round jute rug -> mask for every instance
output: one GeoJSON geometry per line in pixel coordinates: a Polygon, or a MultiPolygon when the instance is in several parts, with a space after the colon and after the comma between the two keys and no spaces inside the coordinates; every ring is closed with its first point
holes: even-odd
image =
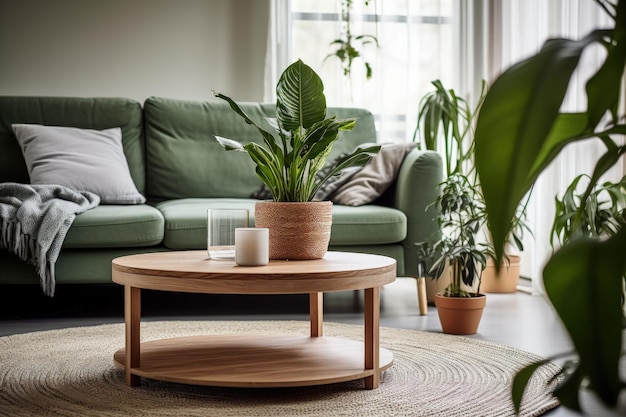
{"type": "MultiPolygon", "coordinates": [[[[139,387],[132,388],[125,385],[123,371],[113,365],[113,353],[124,344],[124,324],[111,324],[14,335],[0,338],[0,414],[10,416],[250,416],[484,416],[514,416],[510,394],[510,384],[515,371],[540,357],[510,347],[464,337],[397,329],[381,328],[381,345],[394,353],[394,365],[382,374],[380,388],[373,390],[364,389],[363,380],[320,386],[292,388],[228,388],[193,386],[142,379],[139,387]]],[[[308,333],[309,322],[291,321],[172,321],[168,322],[142,322],[142,341],[178,336],[240,332],[251,333],[308,333]]],[[[558,401],[549,394],[551,377],[559,370],[556,365],[542,367],[526,391],[521,416],[538,416],[558,406],[558,401]]],[[[362,340],[363,327],[326,322],[324,327],[325,335],[362,340]]]]}

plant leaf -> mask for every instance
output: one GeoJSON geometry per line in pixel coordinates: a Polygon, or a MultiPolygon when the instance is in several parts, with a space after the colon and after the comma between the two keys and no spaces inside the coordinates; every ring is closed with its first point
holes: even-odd
{"type": "Polygon", "coordinates": [[[278,157],[257,144],[253,142],[248,144],[244,147],[253,161],[256,165],[256,169],[255,171],[263,183],[266,184],[271,191],[275,199],[279,197],[284,191],[280,186],[284,183],[280,180],[281,174],[281,164],[278,157]]]}
{"type": "Polygon", "coordinates": [[[279,158],[283,159],[283,153],[280,147],[276,143],[275,139],[272,134],[266,131],[256,124],[239,106],[239,105],[230,98],[218,92],[214,92],[215,96],[228,102],[232,110],[241,117],[242,117],[247,124],[254,126],[261,135],[264,141],[268,146],[271,149],[272,153],[276,154],[279,158]]]}
{"type": "MultiPolygon", "coordinates": [[[[619,378],[619,363],[622,347],[622,320],[624,316],[622,308],[623,276],[626,271],[626,259],[623,255],[623,249],[626,245],[626,229],[621,229],[616,235],[604,241],[593,239],[581,239],[571,242],[553,255],[544,270],[544,282],[547,294],[562,320],[578,353],[580,371],[590,380],[590,387],[608,405],[615,406],[622,385],[619,378]]],[[[578,385],[569,389],[579,389],[578,385]]]]}
{"type": "Polygon", "coordinates": [[[301,128],[307,129],[315,123],[324,119],[326,112],[326,101],[323,91],[323,84],[321,78],[308,66],[299,60],[289,66],[281,75],[276,87],[277,99],[276,109],[278,122],[281,129],[288,131],[297,130],[301,128]]]}
{"type": "Polygon", "coordinates": [[[216,139],[227,151],[232,150],[245,152],[244,146],[240,143],[234,140],[226,138],[219,136],[215,136],[216,139]]]}
{"type": "Polygon", "coordinates": [[[511,393],[514,404],[516,414],[519,414],[524,392],[529,381],[532,376],[537,369],[542,366],[551,362],[546,359],[544,360],[538,361],[526,366],[516,373],[512,382],[512,386],[511,393]]]}
{"type": "Polygon", "coordinates": [[[620,89],[614,87],[620,85],[626,61],[626,27],[623,23],[626,19],[626,3],[623,1],[619,1],[615,10],[615,21],[617,22],[614,30],[597,31],[601,34],[603,33],[606,39],[605,45],[608,50],[608,55],[604,63],[597,73],[587,82],[586,89],[588,100],[589,126],[592,127],[597,125],[601,120],[607,110],[611,113],[615,124],[618,120],[617,113],[619,101],[620,89]]]}
{"type": "Polygon", "coordinates": [[[583,383],[584,377],[580,367],[576,366],[575,368],[555,390],[555,394],[563,406],[582,413],[582,410],[579,397],[579,390],[582,383],[583,383]]]}
{"type": "Polygon", "coordinates": [[[313,196],[327,180],[347,168],[359,166],[364,166],[376,154],[380,151],[381,147],[380,145],[377,145],[364,148],[357,148],[354,152],[339,159],[335,165],[317,184],[315,188],[312,192],[313,196]]]}
{"type": "Polygon", "coordinates": [[[549,165],[565,146],[577,140],[587,139],[594,134],[586,130],[587,122],[587,115],[584,113],[559,113],[556,117],[550,131],[538,152],[534,163],[527,178],[528,183],[525,185],[530,188],[531,184],[545,168],[549,165]]]}
{"type": "Polygon", "coordinates": [[[351,130],[356,125],[356,119],[347,119],[337,120],[333,117],[317,123],[308,130],[304,140],[305,154],[301,156],[306,159],[313,159],[330,148],[335,141],[339,138],[339,130],[351,130]]]}
{"type": "Polygon", "coordinates": [[[500,260],[513,217],[520,201],[530,188],[535,179],[530,176],[539,173],[532,168],[545,165],[537,159],[551,131],[573,72],[585,47],[598,39],[600,35],[593,32],[582,40],[552,39],[546,42],[539,53],[509,68],[493,84],[486,96],[479,113],[475,135],[475,152],[476,164],[487,207],[489,225],[494,241],[498,265],[500,260]]]}

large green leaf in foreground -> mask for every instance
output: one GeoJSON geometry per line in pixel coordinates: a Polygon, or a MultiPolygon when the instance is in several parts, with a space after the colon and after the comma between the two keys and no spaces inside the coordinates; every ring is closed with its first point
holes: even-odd
{"type": "Polygon", "coordinates": [[[489,225],[494,241],[497,255],[501,256],[505,240],[510,228],[510,221],[524,195],[528,192],[539,172],[536,167],[546,167],[548,158],[552,158],[558,153],[546,149],[545,145],[550,142],[561,146],[583,134],[586,123],[575,119],[573,124],[563,122],[559,132],[553,131],[558,112],[573,72],[585,47],[601,37],[595,32],[580,41],[557,39],[547,41],[538,54],[510,68],[495,81],[487,93],[479,114],[475,136],[476,147],[475,152],[476,165],[487,208],[489,225]]]}
{"type": "MultiPolygon", "coordinates": [[[[571,338],[579,357],[578,367],[581,374],[587,377],[592,387],[607,405],[615,405],[622,386],[619,377],[619,363],[622,346],[622,326],[623,314],[621,302],[623,291],[623,276],[626,269],[626,258],[623,251],[626,246],[626,229],[621,229],[615,236],[605,241],[588,239],[576,241],[565,246],[554,255],[544,269],[544,283],[548,296],[557,310],[571,338]]],[[[574,378],[563,385],[556,393],[563,403],[566,398],[574,399],[581,383],[574,378]]],[[[577,403],[565,404],[568,407],[576,409],[577,403]]]]}

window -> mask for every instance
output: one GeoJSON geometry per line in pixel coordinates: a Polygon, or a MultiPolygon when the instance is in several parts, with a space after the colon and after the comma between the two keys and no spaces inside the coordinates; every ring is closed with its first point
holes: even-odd
{"type": "MultiPolygon", "coordinates": [[[[358,50],[372,66],[372,79],[366,80],[362,61],[356,60],[350,80],[343,76],[339,59],[326,57],[334,51],[330,43],[341,35],[341,0],[272,0],[271,37],[268,44],[266,99],[273,101],[277,77],[288,64],[300,58],[317,72],[325,83],[328,105],[364,107],[372,111],[376,117],[379,142],[412,141],[419,101],[431,88],[430,81],[440,79],[447,88],[453,88],[471,103],[475,102],[482,78],[490,82],[507,67],[527,55],[536,52],[547,38],[562,36],[579,38],[592,28],[606,26],[609,22],[604,12],[592,0],[528,0],[523,2],[515,0],[372,0],[353,0],[351,31],[353,35],[369,34],[377,37],[381,48],[368,45],[358,50]]],[[[594,143],[586,147],[579,146],[566,151],[540,179],[535,188],[529,209],[529,225],[534,235],[523,258],[522,274],[532,277],[535,290],[541,291],[541,271],[552,250],[548,244],[555,194],[561,192],[575,174],[590,170],[601,147],[594,143]]],[[[581,108],[587,100],[581,87],[567,99],[567,109],[581,108]]],[[[621,178],[623,167],[616,167],[612,180],[621,178]]],[[[584,86],[584,76],[579,75],[575,82],[584,86]]]]}
{"type": "MultiPolygon", "coordinates": [[[[341,36],[341,0],[274,0],[275,20],[273,27],[275,42],[269,42],[274,51],[276,66],[270,86],[275,86],[276,78],[289,63],[301,59],[318,73],[324,82],[328,106],[361,107],[369,109],[375,115],[380,142],[399,142],[412,140],[419,100],[427,92],[432,90],[431,81],[440,78],[446,86],[450,84],[455,75],[453,36],[453,0],[370,0],[352,0],[350,29],[353,36],[370,35],[376,37],[380,46],[355,44],[363,58],[357,58],[352,65],[350,77],[344,77],[340,60],[332,55],[337,47],[330,44],[341,36]],[[372,67],[372,77],[366,80],[365,61],[372,67]]],[[[273,101],[273,90],[267,89],[266,99],[273,101]]]]}

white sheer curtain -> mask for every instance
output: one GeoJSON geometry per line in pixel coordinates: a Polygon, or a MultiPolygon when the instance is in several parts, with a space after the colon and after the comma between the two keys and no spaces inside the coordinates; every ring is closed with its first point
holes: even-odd
{"type": "MultiPolygon", "coordinates": [[[[592,0],[524,0],[488,0],[489,18],[492,27],[486,44],[489,52],[488,67],[488,79],[492,80],[504,69],[527,56],[536,53],[547,38],[560,37],[579,39],[595,28],[611,26],[611,21],[602,9],[592,0]]],[[[543,293],[542,270],[552,251],[549,241],[554,212],[554,198],[557,194],[561,196],[574,177],[582,173],[591,173],[597,159],[603,152],[605,148],[599,141],[589,141],[568,146],[562,153],[542,175],[537,182],[532,195],[528,215],[529,224],[535,238],[526,238],[521,274],[532,278],[534,293],[543,293]]],[[[585,52],[581,60],[580,70],[576,73],[570,85],[571,91],[566,98],[563,108],[566,111],[577,111],[586,109],[586,97],[584,91],[584,85],[589,76],[594,73],[597,68],[599,60],[604,57],[603,48],[599,48],[585,52]]],[[[607,176],[607,179],[618,180],[623,174],[623,167],[615,167],[607,176]]]]}
{"type": "Polygon", "coordinates": [[[412,140],[419,100],[427,92],[433,89],[430,82],[440,78],[446,86],[455,87],[452,83],[457,79],[457,64],[453,39],[454,0],[370,0],[366,6],[365,0],[354,0],[351,15],[351,31],[354,36],[365,34],[377,36],[380,47],[356,44],[364,59],[372,65],[372,79],[366,80],[364,62],[359,58],[354,61],[351,78],[343,77],[340,62],[336,57],[325,58],[335,49],[329,44],[340,36],[341,24],[339,20],[341,11],[341,0],[271,0],[271,21],[268,42],[265,100],[275,101],[274,86],[282,70],[289,64],[299,58],[314,69],[324,81],[328,106],[363,107],[369,109],[376,117],[379,142],[398,142],[412,140]]]}
{"type": "MultiPolygon", "coordinates": [[[[288,64],[300,57],[324,79],[328,104],[332,106],[353,106],[369,108],[375,115],[380,142],[412,140],[419,100],[431,87],[431,80],[441,79],[446,87],[454,89],[473,103],[478,96],[481,80],[492,81],[508,66],[538,51],[546,39],[552,37],[580,38],[594,28],[609,26],[610,20],[593,0],[440,0],[370,0],[367,7],[364,1],[354,0],[352,34],[374,34],[380,42],[380,48],[363,47],[364,58],[373,66],[373,78],[366,81],[361,61],[356,61],[351,81],[342,76],[339,61],[334,58],[324,59],[331,51],[330,42],[340,35],[340,0],[271,0],[271,10],[266,73],[266,101],[275,101],[274,88],[279,75],[288,64]]],[[[603,147],[599,142],[589,141],[566,149],[540,178],[533,192],[527,219],[535,237],[526,237],[521,274],[532,278],[535,292],[542,293],[542,270],[552,251],[549,241],[554,209],[554,197],[562,192],[577,174],[590,172],[603,147]]],[[[584,81],[595,69],[604,52],[599,48],[583,55],[583,69],[576,74],[572,86],[576,88],[567,97],[564,110],[572,111],[585,109],[584,81]]],[[[616,167],[608,178],[615,180],[622,177],[623,167],[616,167]]]]}

